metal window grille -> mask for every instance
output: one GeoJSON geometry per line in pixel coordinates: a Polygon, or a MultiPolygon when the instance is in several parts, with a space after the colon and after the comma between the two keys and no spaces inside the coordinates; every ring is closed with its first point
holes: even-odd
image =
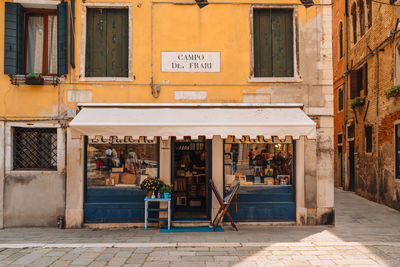
{"type": "Polygon", "coordinates": [[[27,128],[15,127],[13,137],[14,141],[13,166],[15,170],[32,169],[36,169],[57,170],[57,128],[27,128]]]}

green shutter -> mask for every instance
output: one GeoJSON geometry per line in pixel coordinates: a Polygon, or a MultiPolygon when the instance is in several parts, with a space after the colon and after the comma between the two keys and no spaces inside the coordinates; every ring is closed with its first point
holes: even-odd
{"type": "Polygon", "coordinates": [[[61,2],[57,7],[57,40],[58,44],[57,49],[57,68],[58,76],[60,76],[68,73],[68,2],[61,2]]]}
{"type": "Polygon", "coordinates": [[[294,73],[293,48],[293,19],[292,10],[288,9],[262,9],[253,11],[254,23],[254,77],[293,77],[294,73]]]}
{"type": "Polygon", "coordinates": [[[4,74],[10,74],[8,75],[19,74],[23,74],[24,50],[24,10],[21,4],[6,2],[5,5],[5,17],[4,54],[4,74]]]}
{"type": "Polygon", "coordinates": [[[87,25],[86,48],[85,71],[85,77],[128,77],[129,42],[128,9],[96,9],[95,8],[87,10],[87,25]]]}
{"type": "Polygon", "coordinates": [[[343,110],[343,89],[340,88],[338,92],[338,109],[339,111],[343,110]]]}

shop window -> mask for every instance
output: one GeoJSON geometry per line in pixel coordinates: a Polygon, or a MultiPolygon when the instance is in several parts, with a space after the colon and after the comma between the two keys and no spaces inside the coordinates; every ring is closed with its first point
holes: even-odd
{"type": "Polygon", "coordinates": [[[13,130],[13,166],[14,170],[57,170],[57,128],[27,128],[15,127],[13,130]]]}
{"type": "Polygon", "coordinates": [[[357,42],[357,10],[356,5],[354,2],[351,8],[352,24],[353,41],[354,44],[358,43],[357,42]]]}
{"type": "Polygon", "coordinates": [[[351,99],[355,98],[356,97],[363,97],[367,96],[368,92],[368,64],[366,63],[360,68],[356,70],[351,71],[350,74],[350,95],[351,99]]]}
{"type": "Polygon", "coordinates": [[[128,77],[129,37],[128,9],[104,8],[87,8],[86,43],[85,68],[85,77],[128,77]]]}
{"type": "Polygon", "coordinates": [[[339,24],[339,58],[340,60],[343,56],[343,24],[341,21],[339,24]]]}
{"type": "Polygon", "coordinates": [[[294,77],[294,61],[293,14],[293,9],[254,9],[253,14],[253,27],[254,35],[253,39],[254,47],[254,77],[294,77]]]}
{"type": "Polygon", "coordinates": [[[110,142],[100,139],[88,140],[87,151],[87,187],[100,186],[139,186],[142,181],[148,177],[158,177],[158,148],[157,141],[153,141],[135,140],[131,142],[110,142]]]}
{"type": "Polygon", "coordinates": [[[361,38],[364,35],[365,31],[365,15],[364,4],[364,0],[359,0],[358,3],[359,11],[359,15],[360,33],[361,38]]]}
{"type": "Polygon", "coordinates": [[[396,178],[399,179],[400,179],[400,124],[396,124],[398,125],[395,125],[395,150],[396,156],[395,154],[396,161],[395,165],[396,169],[396,178]]]}
{"type": "Polygon", "coordinates": [[[373,130],[372,126],[366,126],[365,129],[365,149],[366,153],[372,153],[373,144],[371,143],[373,142],[372,137],[372,130],[373,130]]]}
{"type": "Polygon", "coordinates": [[[293,185],[293,143],[269,142],[262,141],[254,142],[237,142],[232,138],[225,141],[224,148],[224,162],[225,184],[227,186],[231,184],[233,180],[239,180],[242,185],[249,185],[253,186],[258,185],[293,185]]]}
{"type": "Polygon", "coordinates": [[[29,9],[25,8],[20,4],[7,2],[5,5],[5,48],[4,53],[5,57],[4,64],[4,73],[12,75],[16,74],[37,73],[44,75],[62,75],[68,73],[68,2],[61,3],[57,6],[57,10],[47,9],[29,9]]]}
{"type": "Polygon", "coordinates": [[[338,91],[338,111],[344,110],[343,109],[343,90],[341,87],[338,91]]]}

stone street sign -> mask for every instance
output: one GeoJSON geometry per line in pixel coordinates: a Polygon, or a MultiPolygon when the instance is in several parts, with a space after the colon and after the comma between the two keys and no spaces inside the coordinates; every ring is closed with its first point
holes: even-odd
{"type": "Polygon", "coordinates": [[[220,72],[220,52],[161,52],[161,72],[177,72],[210,73],[215,73],[220,72]]]}

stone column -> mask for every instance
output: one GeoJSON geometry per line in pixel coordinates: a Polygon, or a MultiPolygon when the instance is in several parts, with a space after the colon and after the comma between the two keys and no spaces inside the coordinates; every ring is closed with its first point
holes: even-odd
{"type": "Polygon", "coordinates": [[[304,153],[305,145],[305,137],[300,137],[300,139],[296,141],[296,198],[296,221],[298,225],[306,224],[307,220],[307,210],[305,204],[305,195],[304,172],[304,163],[305,151],[304,153]]]}
{"type": "Polygon", "coordinates": [[[84,149],[84,142],[83,138],[79,139],[72,139],[71,131],[68,127],[67,132],[67,171],[66,194],[66,228],[81,228],[83,224],[84,220],[83,206],[84,204],[84,149]]]}
{"type": "Polygon", "coordinates": [[[4,180],[5,174],[5,146],[4,142],[5,138],[4,133],[5,128],[4,126],[4,122],[0,122],[0,229],[4,228],[4,218],[3,220],[4,214],[4,180]]]}
{"type": "MultiPolygon", "coordinates": [[[[223,139],[219,136],[214,136],[212,142],[212,178],[220,194],[224,193],[223,192],[223,139]]],[[[213,219],[218,211],[219,207],[219,204],[216,198],[212,192],[212,207],[211,218],[213,219]]]]}

